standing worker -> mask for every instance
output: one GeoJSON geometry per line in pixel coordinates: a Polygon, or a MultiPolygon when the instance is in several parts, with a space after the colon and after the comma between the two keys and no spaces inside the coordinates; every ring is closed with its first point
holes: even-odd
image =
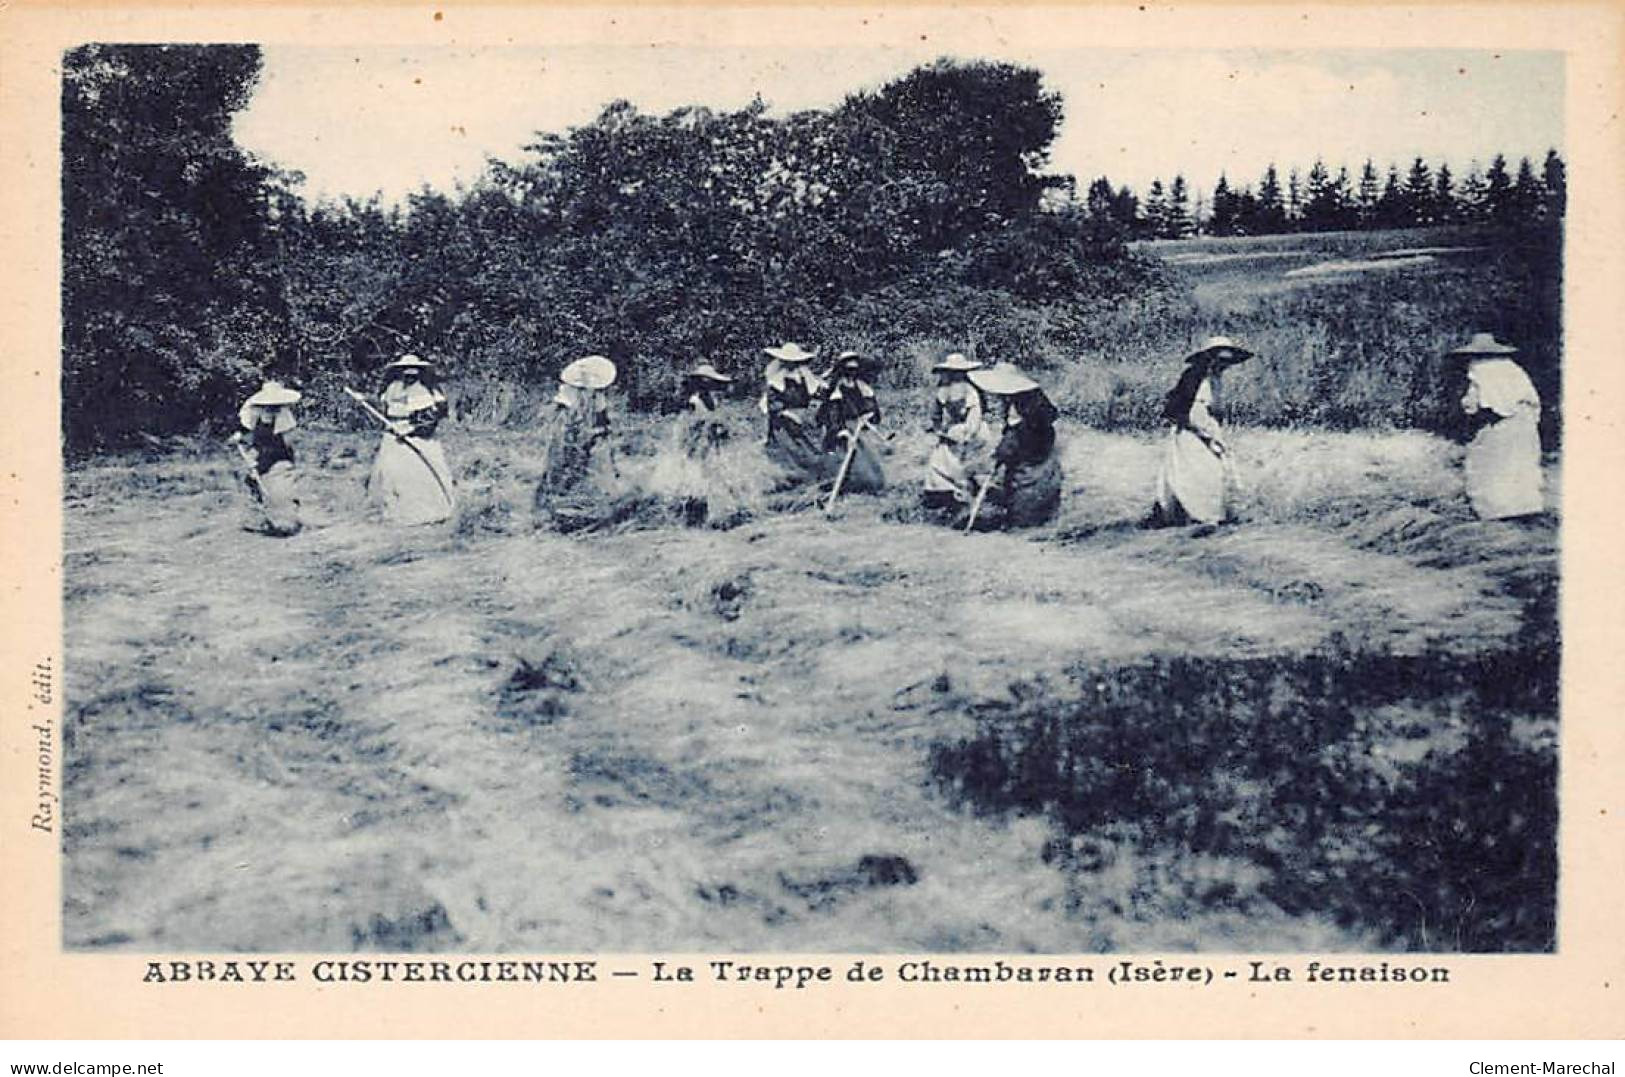
{"type": "Polygon", "coordinates": [[[983,478],[972,524],[982,520],[984,526],[1027,527],[1046,523],[1058,510],[1062,477],[1055,428],[1058,412],[1036,382],[1006,361],[989,368],[968,371],[967,377],[976,388],[989,395],[1002,420],[1000,437],[995,449],[993,470],[983,478]],[[979,511],[993,510],[985,520],[979,511]]]}
{"type": "Polygon", "coordinates": [[[1460,403],[1465,412],[1482,423],[1469,443],[1465,460],[1466,492],[1477,515],[1485,520],[1535,515],[1544,511],[1539,433],[1540,399],[1525,370],[1511,358],[1518,349],[1497,341],[1491,333],[1476,333],[1469,342],[1449,353],[1467,360],[1467,389],[1460,403]]]}
{"type": "Polygon", "coordinates": [[[456,508],[453,480],[443,447],[436,436],[438,425],[449,413],[445,394],[439,388],[432,364],[417,356],[408,353],[384,368],[389,380],[380,397],[383,418],[388,422],[368,483],[369,495],[382,507],[386,520],[405,525],[421,525],[450,519],[456,508]]]}
{"type": "Polygon", "coordinates": [[[799,478],[820,477],[824,470],[824,455],[814,435],[813,428],[816,407],[825,389],[824,383],[807,365],[816,355],[816,351],[807,351],[795,342],[787,342],[777,347],[763,349],[772,359],[764,370],[765,388],[759,405],[767,417],[767,450],[777,463],[799,478]]]}
{"type": "Polygon", "coordinates": [[[987,448],[990,439],[979,391],[968,380],[967,373],[982,368],[982,364],[968,359],[961,353],[952,353],[933,367],[938,381],[933,403],[931,428],[936,437],[936,443],[929,456],[922,500],[928,509],[955,510],[968,506],[974,499],[976,487],[968,468],[971,458],[987,448]]]}
{"type": "Polygon", "coordinates": [[[885,487],[885,475],[873,445],[878,435],[874,428],[882,416],[874,388],[863,378],[865,361],[856,351],[845,351],[839,355],[829,375],[829,386],[818,412],[818,422],[823,431],[823,449],[847,462],[841,489],[845,492],[877,492],[885,487]]]}
{"type": "Polygon", "coordinates": [[[1216,414],[1221,372],[1252,357],[1253,353],[1223,336],[1214,336],[1186,359],[1186,368],[1164,402],[1163,416],[1172,426],[1157,480],[1154,505],[1148,523],[1152,526],[1179,526],[1190,523],[1220,524],[1228,517],[1229,448],[1216,414]]]}
{"type": "Polygon", "coordinates": [[[244,479],[255,497],[258,518],[254,528],[276,536],[292,536],[302,529],[294,452],[285,437],[297,424],[291,407],[301,399],[300,393],[275,381],[266,381],[238,410],[240,428],[231,438],[249,469],[244,479]]]}

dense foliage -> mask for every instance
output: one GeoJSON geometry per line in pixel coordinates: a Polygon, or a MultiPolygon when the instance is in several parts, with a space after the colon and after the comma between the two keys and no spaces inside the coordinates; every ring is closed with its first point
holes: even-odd
{"type": "Polygon", "coordinates": [[[248,102],[261,63],[257,50],[245,47],[140,47],[87,45],[65,55],[62,84],[64,436],[71,446],[125,440],[137,432],[164,432],[220,410],[241,384],[252,379],[283,328],[268,211],[269,172],[247,159],[231,140],[230,115],[248,102]]]}
{"type": "Polygon", "coordinates": [[[1035,71],[1006,64],[937,62],[829,110],[773,117],[761,102],[731,113],[691,107],[656,117],[615,102],[590,124],[538,138],[520,162],[494,162],[473,188],[453,194],[424,189],[398,208],[369,202],[309,206],[297,196],[297,177],[275,176],[249,163],[229,141],[229,114],[245,102],[259,64],[253,48],[83,49],[69,55],[64,83],[68,266],[65,275],[67,438],[74,448],[117,442],[132,433],[186,430],[222,413],[223,394],[265,371],[320,388],[366,376],[406,347],[437,358],[456,386],[463,410],[497,422],[509,416],[518,389],[548,382],[564,362],[590,351],[614,357],[635,407],[670,402],[682,370],[703,358],[733,372],[756,367],[761,345],[784,338],[870,348],[906,366],[902,348],[922,328],[971,348],[1064,347],[1089,308],[1156,281],[1155,270],[1125,249],[1123,234],[1045,198],[1061,181],[1042,172],[1062,111],[1035,71]],[[115,386],[126,386],[139,404],[109,421],[101,414],[115,386]]]}
{"type": "Polygon", "coordinates": [[[1434,360],[1458,335],[1488,328],[1521,345],[1553,414],[1557,405],[1563,163],[1551,154],[1541,176],[1499,164],[1459,185],[1421,161],[1381,190],[1369,168],[1354,193],[1317,163],[1303,198],[1295,170],[1283,184],[1272,165],[1254,193],[1221,187],[1203,216],[1183,178],[1153,186],[1147,202],[1101,178],[1075,199],[1070,178],[1044,172],[1063,108],[1032,68],[940,61],[827,109],[775,117],[761,101],[734,112],[691,107],[656,116],[616,102],[587,125],[539,136],[518,161],[493,162],[469,190],[421,190],[401,203],[308,203],[298,178],[248,159],[231,139],[231,116],[251,98],[261,61],[254,46],[96,46],[70,50],[64,61],[64,438],[74,453],[228,424],[237,398],[267,376],[305,387],[307,417],[359,421],[336,388],[368,385],[388,359],[412,349],[442,365],[459,419],[490,424],[528,421],[561,365],[589,351],[610,355],[622,369],[625,398],[640,409],[674,406],[681,372],[702,359],[741,377],[741,395],[751,390],[762,344],[790,338],[828,349],[863,348],[879,359],[882,384],[917,385],[927,364],[952,349],[1044,370],[1069,416],[1112,426],[1155,424],[1168,361],[1209,331],[1245,336],[1261,354],[1231,397],[1241,422],[1444,427],[1456,395],[1434,360]],[[1284,231],[1449,220],[1468,215],[1490,255],[1466,270],[1285,292],[1242,306],[1194,301],[1190,283],[1126,244],[1133,235],[1181,235],[1198,219],[1208,231],[1284,231]]]}

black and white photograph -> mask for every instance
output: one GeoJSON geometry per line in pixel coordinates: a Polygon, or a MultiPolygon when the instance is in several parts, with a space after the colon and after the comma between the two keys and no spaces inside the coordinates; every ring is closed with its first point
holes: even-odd
{"type": "Polygon", "coordinates": [[[1047,43],[911,44],[421,44],[85,39],[60,52],[62,577],[61,950],[68,953],[919,954],[941,973],[1007,955],[1340,954],[1407,971],[1451,954],[1560,954],[1559,784],[1567,187],[1564,53],[1517,48],[1106,48],[1062,35],[1047,43]]]}

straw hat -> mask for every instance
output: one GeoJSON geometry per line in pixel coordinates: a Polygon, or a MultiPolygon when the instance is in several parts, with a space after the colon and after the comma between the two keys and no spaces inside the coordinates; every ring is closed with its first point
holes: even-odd
{"type": "Polygon", "coordinates": [[[1252,357],[1254,353],[1224,336],[1212,336],[1205,341],[1202,347],[1188,356],[1186,360],[1187,364],[1203,361],[1210,361],[1221,366],[1235,365],[1252,357]]]}
{"type": "Polygon", "coordinates": [[[267,380],[262,387],[245,401],[245,406],[264,407],[285,406],[297,403],[301,398],[301,392],[284,386],[280,382],[267,380]]]}
{"type": "Polygon", "coordinates": [[[572,387],[583,389],[602,389],[612,385],[617,376],[617,370],[613,362],[604,356],[590,355],[571,362],[562,369],[559,376],[561,382],[572,387]]]}
{"type": "Polygon", "coordinates": [[[1499,357],[1517,354],[1518,348],[1498,342],[1491,333],[1481,332],[1474,334],[1468,342],[1452,350],[1449,355],[1472,357],[1476,356],[1499,357]]]}
{"type": "Polygon", "coordinates": [[[718,371],[710,363],[703,363],[689,372],[688,378],[706,380],[722,384],[728,384],[733,382],[733,378],[718,371]]]}
{"type": "Polygon", "coordinates": [[[385,369],[406,369],[411,368],[420,369],[431,368],[433,364],[414,354],[409,353],[386,365],[385,369]]]}
{"type": "Polygon", "coordinates": [[[816,350],[810,351],[804,350],[797,342],[787,342],[775,348],[764,348],[764,352],[783,363],[802,363],[808,361],[817,356],[816,350]]]}
{"type": "Polygon", "coordinates": [[[956,352],[948,355],[940,362],[934,365],[932,369],[936,371],[955,372],[966,372],[983,368],[984,364],[970,360],[964,355],[956,352]]]}
{"type": "Polygon", "coordinates": [[[979,368],[968,372],[967,377],[979,389],[996,395],[1013,396],[1039,388],[1038,383],[1020,371],[1014,364],[1007,362],[1000,362],[990,368],[979,368]]]}
{"type": "Polygon", "coordinates": [[[831,369],[831,373],[843,370],[861,371],[868,361],[863,354],[853,350],[845,350],[838,355],[831,369]]]}

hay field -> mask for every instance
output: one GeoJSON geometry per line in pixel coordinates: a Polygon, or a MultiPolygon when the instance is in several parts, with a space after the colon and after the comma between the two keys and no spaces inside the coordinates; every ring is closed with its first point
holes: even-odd
{"type": "Polygon", "coordinates": [[[807,496],[772,492],[745,437],[729,451],[727,504],[702,527],[682,524],[693,480],[660,461],[664,427],[651,422],[626,442],[612,509],[574,535],[533,528],[530,493],[539,441],[532,433],[450,431],[448,445],[464,503],[453,524],[402,532],[368,519],[359,504],[373,439],[311,430],[298,433],[310,529],[283,541],[240,530],[243,501],[225,454],[201,447],[156,458],[107,458],[68,472],[65,493],[67,655],[65,945],[120,950],[931,951],[1550,949],[1555,888],[1556,515],[1527,524],[1474,521],[1461,497],[1458,447],[1425,434],[1235,430],[1241,523],[1215,530],[1139,531],[1159,448],[1157,437],[1062,426],[1068,489],[1059,520],[1033,533],[960,535],[919,521],[913,502],[928,439],[908,424],[887,451],[896,489],[821,512],[807,496]]]}

